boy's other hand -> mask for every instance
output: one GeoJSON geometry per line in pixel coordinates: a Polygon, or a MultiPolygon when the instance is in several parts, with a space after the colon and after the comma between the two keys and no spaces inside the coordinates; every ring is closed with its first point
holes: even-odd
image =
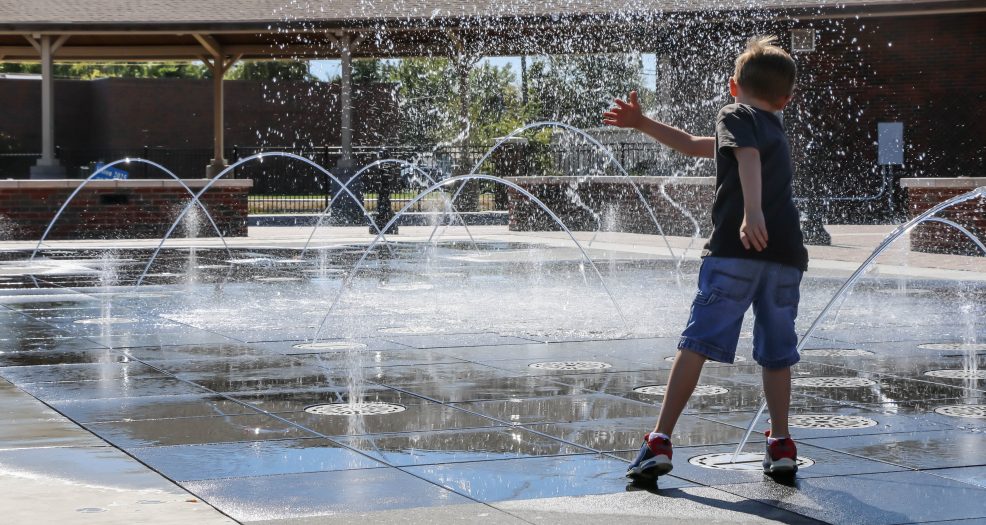
{"type": "Polygon", "coordinates": [[[637,128],[643,120],[641,107],[638,101],[638,95],[636,91],[630,91],[627,102],[620,99],[615,99],[614,102],[616,106],[609,111],[603,113],[603,120],[604,124],[611,125],[623,128],[637,128]]]}
{"type": "Polygon", "coordinates": [[[749,250],[752,246],[758,252],[762,251],[767,247],[768,237],[764,216],[761,210],[748,211],[744,215],[744,219],[740,229],[740,239],[745,249],[749,250]]]}

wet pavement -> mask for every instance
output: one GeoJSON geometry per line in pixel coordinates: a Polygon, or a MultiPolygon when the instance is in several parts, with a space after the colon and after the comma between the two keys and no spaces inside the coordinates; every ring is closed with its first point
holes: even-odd
{"type": "MultiPolygon", "coordinates": [[[[25,263],[23,252],[3,252],[0,297],[0,373],[5,411],[15,396],[37,398],[68,419],[17,421],[7,411],[0,435],[0,469],[57,472],[57,466],[131,456],[190,494],[240,523],[347,523],[356,519],[488,521],[492,523],[553,523],[580,512],[600,522],[662,519],[805,523],[902,523],[986,520],[986,303],[986,286],[981,281],[873,276],[863,281],[815,334],[794,373],[792,424],[802,455],[814,461],[793,483],[778,483],[759,472],[710,469],[690,461],[698,455],[732,453],[761,402],[760,369],[753,361],[748,321],[735,364],[709,364],[676,430],[675,470],[655,487],[628,486],[623,474],[644,433],[653,427],[689,304],[697,264],[689,260],[678,270],[667,259],[612,256],[595,260],[603,281],[570,254],[539,246],[499,243],[474,248],[457,245],[398,246],[392,254],[380,250],[362,271],[352,272],[360,247],[344,245],[314,251],[300,262],[293,250],[216,250],[174,249],[158,260],[144,287],[131,288],[149,254],[141,250],[49,253],[43,264],[25,263]]],[[[804,332],[846,276],[825,271],[807,275],[799,329],[804,332]]],[[[755,433],[746,451],[762,452],[763,437],[755,433]]]]}

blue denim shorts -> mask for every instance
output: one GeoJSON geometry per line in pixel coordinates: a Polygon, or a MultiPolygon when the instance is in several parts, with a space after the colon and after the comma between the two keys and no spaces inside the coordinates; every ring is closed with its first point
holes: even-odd
{"type": "Polygon", "coordinates": [[[800,284],[803,272],[795,267],[772,262],[738,258],[706,257],[702,263],[699,275],[698,292],[692,304],[690,317],[679,343],[679,348],[696,352],[714,361],[730,363],[734,361],[736,349],[745,313],[752,305],[755,317],[753,336],[754,358],[763,368],[776,369],[792,366],[800,360],[797,348],[798,338],[795,325],[800,297],[800,284]]]}

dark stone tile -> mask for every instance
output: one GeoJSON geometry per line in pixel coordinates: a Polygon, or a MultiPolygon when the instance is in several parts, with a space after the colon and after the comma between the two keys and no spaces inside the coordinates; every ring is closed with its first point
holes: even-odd
{"type": "Polygon", "coordinates": [[[119,351],[100,348],[88,350],[45,350],[41,349],[30,351],[0,351],[0,367],[11,367],[49,365],[107,363],[116,363],[128,360],[126,356],[119,351]]]}
{"type": "Polygon", "coordinates": [[[374,435],[336,438],[343,443],[391,465],[402,466],[506,459],[587,453],[587,449],[571,445],[531,432],[519,427],[496,427],[492,428],[374,435]]]}
{"type": "MultiPolygon", "coordinates": [[[[847,416],[852,426],[848,428],[805,428],[805,426],[792,426],[791,431],[795,439],[839,437],[856,435],[887,434],[941,430],[952,427],[942,424],[941,418],[930,418],[878,412],[851,406],[825,406],[819,407],[794,408],[791,412],[791,416],[847,416]],[[876,422],[875,426],[859,418],[864,418],[876,422]]],[[[699,414],[698,416],[744,429],[748,427],[755,414],[753,411],[712,414],[699,414]]],[[[758,434],[769,428],[769,417],[766,410],[754,428],[758,434]]]]}
{"type": "Polygon", "coordinates": [[[986,464],[986,433],[956,430],[942,431],[912,432],[889,434],[850,436],[838,438],[818,438],[801,441],[805,443],[863,457],[882,461],[916,469],[933,469],[986,464]]]}
{"type": "Polygon", "coordinates": [[[328,439],[310,439],[273,440],[195,445],[162,446],[130,449],[130,453],[149,466],[174,480],[183,481],[299,473],[332,471],[381,467],[382,464],[356,452],[343,448],[328,439]]]}
{"type": "MultiPolygon", "coordinates": [[[[463,363],[464,361],[432,351],[406,348],[399,350],[361,350],[353,352],[339,351],[310,353],[311,351],[300,350],[288,355],[294,355],[310,359],[320,366],[324,366],[330,369],[340,369],[354,367],[359,367],[371,369],[381,369],[392,366],[428,366],[449,363],[463,363]]],[[[383,369],[375,372],[363,372],[366,373],[382,373],[383,369]]]]}
{"type": "Polygon", "coordinates": [[[185,483],[186,488],[239,522],[334,515],[344,513],[355,513],[451,505],[470,503],[468,499],[403,472],[390,468],[371,469],[252,477],[242,477],[185,483]]]}
{"type": "MultiPolygon", "coordinates": [[[[601,452],[639,449],[644,434],[653,431],[657,420],[656,416],[607,418],[566,423],[558,423],[527,425],[530,429],[601,452]]],[[[673,438],[677,446],[702,445],[711,445],[725,443],[738,443],[744,433],[742,429],[687,415],[682,415],[676,426],[673,438]]]]}
{"type": "Polygon", "coordinates": [[[585,395],[557,396],[546,398],[534,398],[455,403],[456,406],[483,414],[508,424],[524,424],[546,422],[566,422],[641,417],[648,416],[656,419],[660,409],[654,406],[604,394],[587,394],[585,395]]]}
{"type": "Polygon", "coordinates": [[[59,412],[81,423],[159,419],[166,419],[223,415],[256,414],[256,410],[218,395],[168,395],[166,396],[149,396],[85,400],[56,401],[51,403],[59,412]]]}
{"type": "MultiPolygon", "coordinates": [[[[545,498],[624,492],[628,483],[625,477],[626,463],[602,455],[589,454],[544,458],[533,458],[407,467],[407,471],[433,482],[483,502],[545,498]]],[[[659,487],[668,489],[691,486],[689,482],[670,476],[661,477],[659,487]]]]}
{"type": "Polygon", "coordinates": [[[147,378],[130,381],[126,380],[88,381],[51,383],[37,383],[20,385],[24,390],[47,402],[62,400],[77,400],[169,395],[190,394],[203,394],[208,392],[193,385],[171,378],[147,378]]]}
{"type": "Polygon", "coordinates": [[[541,376],[523,376],[521,377],[512,377],[477,379],[452,379],[441,381],[402,384],[397,387],[418,395],[444,402],[457,402],[558,396],[589,393],[577,387],[556,382],[553,378],[541,376]]]}
{"type": "Polygon", "coordinates": [[[141,360],[148,361],[168,360],[181,361],[259,357],[270,353],[261,348],[239,343],[222,343],[218,344],[193,344],[185,346],[151,346],[128,349],[127,353],[141,360]]]}
{"type": "MultiPolygon", "coordinates": [[[[367,379],[383,384],[400,387],[411,384],[433,382],[473,381],[490,380],[495,380],[513,375],[509,372],[491,367],[473,363],[455,363],[453,364],[438,364],[423,366],[400,366],[382,367],[374,370],[366,375],[367,379]]],[[[340,372],[349,372],[339,369],[334,369],[340,372]]]]}
{"type": "Polygon", "coordinates": [[[986,466],[975,466],[952,468],[929,470],[927,473],[961,482],[979,487],[986,488],[986,466]]]}
{"type": "Polygon", "coordinates": [[[164,378],[164,374],[148,366],[138,362],[108,362],[95,364],[67,364],[27,366],[0,368],[0,375],[6,379],[17,384],[28,383],[68,382],[88,381],[137,380],[151,378],[164,378]]]}
{"type": "Polygon", "coordinates": [[[253,441],[314,437],[309,433],[267,415],[235,415],[194,418],[129,421],[120,421],[88,424],[86,428],[114,445],[126,449],[137,447],[253,441]]]}
{"type": "Polygon", "coordinates": [[[420,349],[461,347],[465,347],[522,345],[531,344],[530,339],[491,333],[480,333],[476,334],[453,334],[431,335],[391,335],[385,334],[381,336],[393,342],[420,349]]]}
{"type": "Polygon", "coordinates": [[[861,524],[894,524],[977,518],[983,517],[986,511],[982,504],[986,495],[986,489],[945,479],[926,473],[914,471],[798,479],[792,487],[769,480],[753,483],[722,485],[720,489],[830,523],[861,524]]]}

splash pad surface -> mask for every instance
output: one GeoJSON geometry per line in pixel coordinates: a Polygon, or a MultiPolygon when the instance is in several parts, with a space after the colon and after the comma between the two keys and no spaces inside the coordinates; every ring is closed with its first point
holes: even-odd
{"type": "MultiPolygon", "coordinates": [[[[109,254],[95,246],[76,246],[27,264],[23,252],[6,251],[0,303],[6,349],[0,356],[0,375],[242,522],[254,521],[262,514],[289,520],[301,511],[287,499],[312,483],[345,483],[377,495],[401,486],[410,507],[436,508],[479,501],[501,508],[546,498],[626,493],[625,463],[657,416],[660,393],[640,393],[641,386],[665,385],[681,326],[687,316],[698,261],[688,257],[677,271],[663,244],[626,234],[602,235],[587,249],[628,317],[625,324],[570,242],[554,234],[516,234],[477,228],[475,245],[459,230],[433,244],[425,242],[428,228],[405,228],[393,252],[379,247],[351,281],[316,341],[312,337],[367,244],[362,230],[317,242],[300,262],[272,264],[297,259],[299,246],[231,245],[232,259],[221,246],[178,240],[164,249],[141,288],[130,288],[152,247],[138,244],[109,254]]],[[[819,379],[794,388],[793,411],[812,423],[793,429],[804,454],[815,463],[802,471],[802,486],[825,499],[832,476],[872,488],[893,478],[917,498],[932,466],[913,465],[920,447],[959,440],[967,450],[981,451],[983,382],[973,374],[951,377],[925,375],[928,371],[976,369],[985,363],[977,349],[986,334],[978,316],[984,285],[970,271],[966,280],[928,278],[915,268],[910,275],[877,274],[862,280],[836,314],[820,326],[794,376],[819,379]],[[862,422],[867,424],[828,425],[817,422],[862,422]]],[[[658,485],[661,492],[705,487],[739,493],[770,484],[754,467],[763,442],[755,436],[745,450],[740,469],[707,468],[688,459],[705,454],[730,455],[759,403],[759,374],[746,333],[735,365],[709,364],[701,381],[710,395],[694,397],[676,432],[682,463],[658,485]]],[[[802,333],[849,273],[834,265],[807,274],[800,329],[802,333]]],[[[385,509],[372,498],[358,503],[325,491],[308,491],[314,513],[385,509]]],[[[948,456],[950,478],[934,478],[965,495],[981,490],[964,474],[979,456],[948,456]]],[[[685,247],[687,239],[672,239],[672,247],[685,247]]],[[[577,234],[587,245],[591,234],[577,234]]]]}

